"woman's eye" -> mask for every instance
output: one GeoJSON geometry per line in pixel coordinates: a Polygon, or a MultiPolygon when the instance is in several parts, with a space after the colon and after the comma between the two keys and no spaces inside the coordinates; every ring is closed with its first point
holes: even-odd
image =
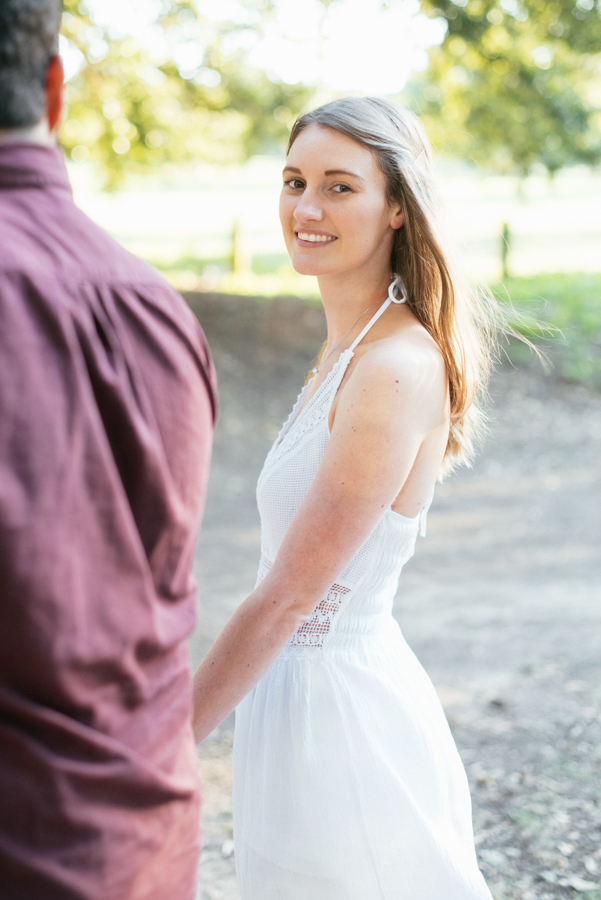
{"type": "Polygon", "coordinates": [[[336,193],[344,193],[351,192],[352,190],[349,185],[343,184],[334,184],[332,190],[336,193]]]}
{"type": "Polygon", "coordinates": [[[284,182],[284,185],[294,190],[299,190],[304,187],[304,183],[299,179],[293,178],[284,182]]]}

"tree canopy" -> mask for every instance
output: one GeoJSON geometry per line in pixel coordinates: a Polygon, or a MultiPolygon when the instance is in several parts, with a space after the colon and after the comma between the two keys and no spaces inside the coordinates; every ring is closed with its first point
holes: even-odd
{"type": "Polygon", "coordinates": [[[433,16],[443,16],[447,23],[447,33],[441,45],[430,50],[430,65],[413,90],[434,141],[448,148],[451,153],[501,171],[516,170],[526,174],[534,162],[542,163],[551,174],[568,164],[580,163],[595,164],[601,160],[601,6],[590,0],[432,0],[423,0],[422,8],[433,16]]]}
{"type": "MultiPolygon", "coordinates": [[[[62,144],[74,160],[96,160],[111,187],[117,185],[126,172],[152,169],[165,162],[234,162],[256,152],[283,146],[292,119],[309,102],[314,88],[283,83],[247,62],[248,35],[268,20],[278,0],[244,0],[245,21],[217,21],[203,16],[195,0],[158,0],[152,40],[141,40],[97,21],[85,0],[64,0],[63,37],[81,53],[82,68],[69,85],[69,113],[61,132],[62,144]]],[[[422,13],[445,20],[446,32],[441,44],[430,48],[428,70],[416,74],[403,95],[422,116],[436,146],[484,167],[526,173],[535,162],[541,163],[552,173],[571,163],[597,164],[601,159],[601,0],[421,0],[422,13]]],[[[325,7],[338,0],[319,0],[325,7]]]]}
{"type": "Polygon", "coordinates": [[[269,11],[269,2],[247,0],[248,24],[216,23],[203,18],[190,0],[161,0],[153,41],[142,41],[121,33],[118,26],[104,27],[94,20],[84,0],[65,0],[62,24],[62,35],[82,54],[82,68],[69,84],[69,113],[61,131],[61,143],[74,160],[92,160],[99,163],[109,186],[116,186],[126,172],[152,169],[165,162],[181,163],[196,159],[207,162],[232,162],[285,141],[291,119],[310,94],[306,87],[273,81],[265,73],[244,63],[244,32],[269,11]]]}

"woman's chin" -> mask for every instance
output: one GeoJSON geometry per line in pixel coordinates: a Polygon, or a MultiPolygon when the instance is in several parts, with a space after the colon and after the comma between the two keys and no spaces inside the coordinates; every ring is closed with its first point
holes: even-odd
{"type": "Polygon", "coordinates": [[[298,274],[312,276],[319,276],[327,273],[324,269],[324,265],[317,260],[311,259],[302,256],[291,259],[292,265],[294,269],[298,274]]]}

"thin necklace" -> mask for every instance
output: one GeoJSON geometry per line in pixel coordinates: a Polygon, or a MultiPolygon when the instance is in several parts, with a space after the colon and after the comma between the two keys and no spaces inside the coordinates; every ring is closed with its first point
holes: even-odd
{"type": "Polygon", "coordinates": [[[378,305],[383,301],[378,301],[369,307],[362,313],[332,350],[322,359],[316,367],[311,370],[313,374],[317,374],[322,366],[343,342],[348,335],[350,334],[357,324],[366,314],[368,312],[377,305],[378,305]]]}

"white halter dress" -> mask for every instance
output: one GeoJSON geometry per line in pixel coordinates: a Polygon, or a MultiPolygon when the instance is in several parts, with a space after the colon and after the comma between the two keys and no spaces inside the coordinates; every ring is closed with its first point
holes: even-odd
{"type": "MultiPolygon", "coordinates": [[[[273,665],[237,708],[234,745],[234,836],[238,881],[242,900],[493,900],[477,865],[472,830],[470,797],[465,773],[439,701],[430,680],[405,641],[391,611],[402,566],[412,556],[421,519],[424,534],[425,511],[413,520],[388,509],[368,539],[273,665]]],[[[388,299],[349,349],[344,352],[305,408],[306,385],[267,457],[256,489],[262,525],[262,552],[258,583],[273,564],[283,537],[313,481],[328,443],[330,407],[357,344],[388,305],[388,299]]]]}

